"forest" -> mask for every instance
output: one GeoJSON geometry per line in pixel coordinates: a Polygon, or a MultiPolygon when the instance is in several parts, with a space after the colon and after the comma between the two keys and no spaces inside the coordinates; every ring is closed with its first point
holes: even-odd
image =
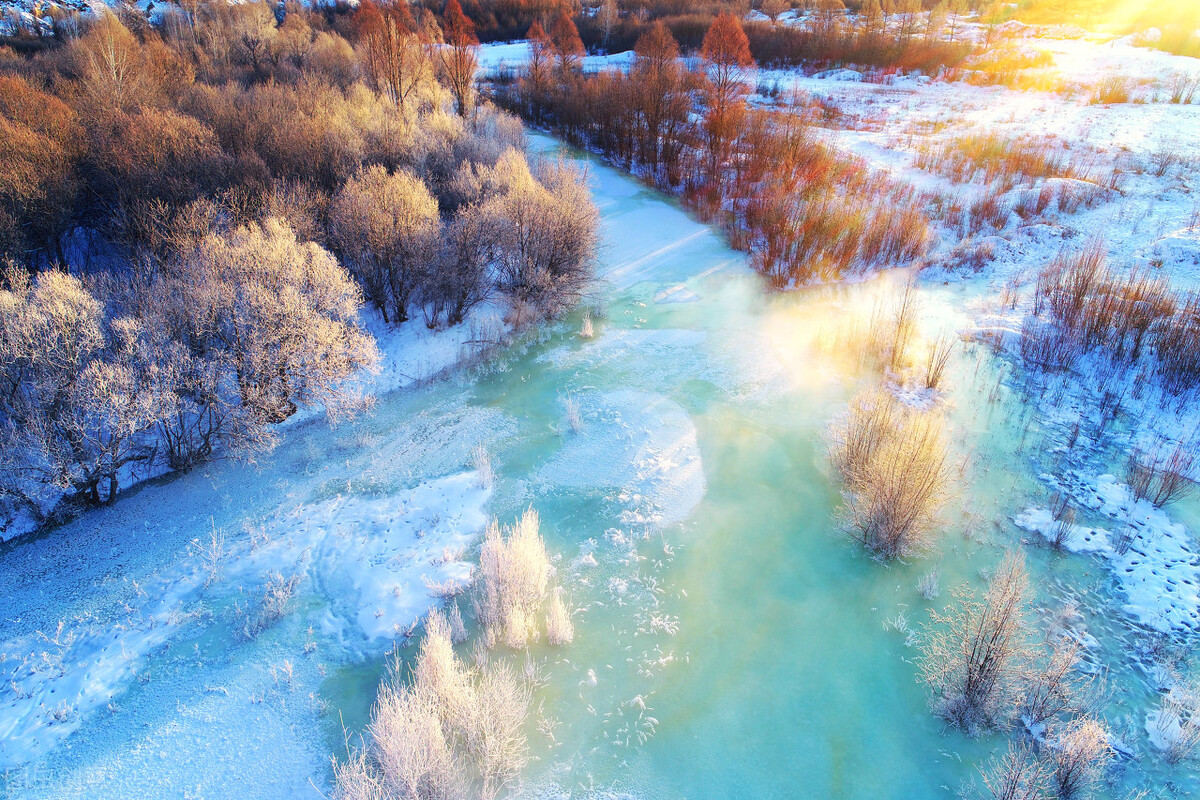
{"type": "Polygon", "coordinates": [[[41,520],[85,504],[109,502],[136,477],[187,469],[215,455],[260,453],[274,442],[273,424],[316,402],[335,420],[364,403],[344,380],[378,361],[376,346],[357,318],[364,301],[392,325],[419,317],[428,328],[459,325],[476,305],[502,293],[519,323],[555,316],[576,303],[587,279],[595,238],[595,215],[577,172],[554,163],[528,163],[520,122],[476,97],[473,24],[461,13],[413,15],[405,5],[363,5],[351,14],[251,4],[173,9],[156,27],[134,14],[103,14],[33,54],[3,62],[0,80],[0,242],[6,263],[2,312],[2,490],[41,520]]]}

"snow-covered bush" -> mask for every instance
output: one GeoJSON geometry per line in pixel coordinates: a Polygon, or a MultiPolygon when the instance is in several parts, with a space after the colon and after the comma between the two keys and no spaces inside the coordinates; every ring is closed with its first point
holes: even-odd
{"type": "Polygon", "coordinates": [[[381,689],[371,715],[367,748],[335,766],[335,796],[349,800],[382,797],[403,798],[407,800],[455,800],[468,797],[495,798],[515,781],[528,758],[528,744],[524,730],[530,699],[527,688],[511,669],[500,664],[473,670],[462,663],[452,651],[451,627],[439,612],[431,612],[427,619],[425,636],[407,682],[398,661],[381,689]]]}
{"type": "Polygon", "coordinates": [[[970,590],[960,589],[955,592],[955,602],[944,612],[930,611],[931,621],[921,637],[921,653],[918,662],[921,680],[929,687],[931,704],[935,712],[972,736],[1007,722],[1032,657],[1028,634],[1027,602],[1029,591],[1028,577],[1021,553],[1011,553],[1003,557],[981,601],[970,590]]]}
{"type": "Polygon", "coordinates": [[[513,526],[500,526],[494,519],[486,531],[473,595],[475,614],[489,641],[519,648],[539,638],[541,610],[548,594],[551,566],[539,529],[538,513],[530,507],[513,526]]]}
{"type": "Polygon", "coordinates": [[[169,468],[184,469],[210,456],[219,444],[235,453],[271,444],[269,425],[292,414],[299,403],[321,402],[332,417],[352,412],[360,400],[341,383],[351,372],[373,366],[378,356],[372,339],[357,327],[360,292],[334,258],[316,244],[298,242],[285,223],[272,219],[227,233],[209,233],[155,273],[130,285],[98,277],[95,296],[77,279],[58,272],[43,272],[31,281],[23,271],[11,269],[0,297],[0,375],[6,384],[0,456],[5,461],[4,488],[38,508],[48,487],[87,502],[112,501],[133,466],[159,457],[169,468]]]}

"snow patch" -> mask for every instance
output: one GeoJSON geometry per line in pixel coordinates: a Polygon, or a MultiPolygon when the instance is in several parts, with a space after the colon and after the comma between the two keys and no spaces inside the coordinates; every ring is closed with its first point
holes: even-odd
{"type": "MultiPolygon", "coordinates": [[[[1090,480],[1070,473],[1064,479],[1042,476],[1050,483],[1073,498],[1080,506],[1091,509],[1117,522],[1122,527],[1117,535],[1102,529],[1073,525],[1064,547],[1072,551],[1097,553],[1105,558],[1126,601],[1123,607],[1126,613],[1139,622],[1163,633],[1200,630],[1200,558],[1191,537],[1183,525],[1173,522],[1165,512],[1144,499],[1135,502],[1128,487],[1106,473],[1090,480]]],[[[1059,524],[1045,508],[1031,507],[1015,517],[1013,522],[1023,529],[1038,533],[1051,541],[1059,524]]]]}

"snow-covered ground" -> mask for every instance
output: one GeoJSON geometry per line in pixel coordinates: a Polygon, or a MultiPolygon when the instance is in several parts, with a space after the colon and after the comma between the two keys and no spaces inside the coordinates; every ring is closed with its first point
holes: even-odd
{"type": "MultiPolygon", "coordinates": [[[[1070,523],[1061,546],[1072,552],[1100,554],[1107,560],[1115,581],[1125,600],[1124,610],[1135,620],[1161,633],[1189,633],[1200,631],[1200,554],[1195,541],[1183,525],[1173,522],[1167,512],[1142,499],[1136,501],[1127,487],[1108,474],[1087,480],[1077,475],[1045,476],[1046,481],[1069,496],[1082,508],[1091,510],[1111,521],[1112,530],[1070,523]]],[[[1053,541],[1059,526],[1048,507],[1031,507],[1015,517],[1015,524],[1053,541]]]]}
{"type": "Polygon", "coordinates": [[[318,619],[321,634],[347,647],[362,649],[374,640],[393,640],[409,629],[427,610],[431,600],[469,582],[471,567],[462,561],[466,549],[487,524],[483,509],[490,491],[478,486],[477,474],[466,472],[419,484],[411,490],[380,498],[342,497],[279,510],[248,535],[235,538],[221,533],[196,541],[188,558],[155,573],[150,580],[138,582],[122,605],[120,621],[105,619],[60,620],[59,626],[20,634],[0,644],[0,665],[9,690],[0,699],[0,766],[9,767],[40,758],[96,711],[115,701],[144,665],[148,655],[182,633],[190,620],[189,608],[243,593],[248,597],[243,630],[233,632],[250,640],[275,621],[262,616],[287,610],[254,607],[273,588],[284,606],[301,582],[309,582],[313,590],[330,601],[318,619]]]}

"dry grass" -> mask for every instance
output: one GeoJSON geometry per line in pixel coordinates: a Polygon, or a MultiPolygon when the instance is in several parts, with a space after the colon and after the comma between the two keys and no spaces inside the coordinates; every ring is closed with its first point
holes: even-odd
{"type": "Polygon", "coordinates": [[[941,334],[930,344],[926,357],[923,382],[926,389],[937,390],[941,385],[947,366],[956,346],[956,341],[951,335],[941,334]]]}
{"type": "Polygon", "coordinates": [[[1173,290],[1164,278],[1139,269],[1120,276],[1107,266],[1103,243],[1096,241],[1077,253],[1060,255],[1038,276],[1031,312],[1022,324],[1021,353],[1028,370],[1061,370],[1073,368],[1084,355],[1094,353],[1100,355],[1107,369],[1099,374],[1099,391],[1106,390],[1105,381],[1132,369],[1156,378],[1165,395],[1163,399],[1188,397],[1200,390],[1200,296],[1173,290]]]}
{"type": "Polygon", "coordinates": [[[556,646],[568,644],[574,640],[574,630],[571,612],[567,605],[562,588],[556,587],[550,598],[546,615],[547,636],[549,643],[556,646]]]}
{"type": "Polygon", "coordinates": [[[1092,104],[1119,104],[1128,103],[1131,98],[1133,86],[1132,80],[1122,75],[1113,74],[1104,77],[1095,86],[1091,99],[1092,104]]]}
{"type": "Polygon", "coordinates": [[[1168,79],[1168,88],[1170,92],[1170,102],[1174,104],[1191,104],[1200,88],[1200,74],[1191,74],[1184,72],[1176,72],[1168,79]]]}
{"type": "Polygon", "coordinates": [[[1071,178],[1088,181],[1093,170],[1090,164],[1065,155],[1061,147],[1051,140],[1010,137],[994,133],[970,133],[941,142],[929,144],[918,151],[915,164],[918,168],[943,175],[959,182],[982,181],[989,184],[998,183],[1005,189],[1047,178],[1071,178]]]}
{"type": "Polygon", "coordinates": [[[477,482],[480,488],[489,488],[494,484],[495,474],[490,455],[482,441],[472,449],[470,457],[470,465],[477,473],[477,482]]]}

